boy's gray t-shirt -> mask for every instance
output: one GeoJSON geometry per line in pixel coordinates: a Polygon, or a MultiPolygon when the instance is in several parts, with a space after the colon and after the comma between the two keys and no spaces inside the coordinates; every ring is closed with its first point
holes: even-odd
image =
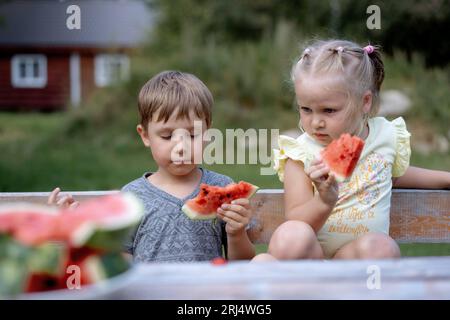
{"type": "Polygon", "coordinates": [[[202,172],[201,180],[194,191],[182,200],[158,188],[149,182],[146,178],[152,173],[146,173],[141,177],[129,183],[122,188],[122,192],[130,192],[136,195],[143,203],[145,210],[144,216],[136,230],[125,244],[126,251],[133,255],[134,262],[180,262],[209,260],[222,255],[222,247],[224,232],[224,222],[220,220],[191,220],[182,212],[181,208],[186,200],[194,198],[198,195],[201,183],[205,183],[210,185],[223,186],[233,182],[231,178],[208,170],[203,168],[199,168],[202,172]]]}

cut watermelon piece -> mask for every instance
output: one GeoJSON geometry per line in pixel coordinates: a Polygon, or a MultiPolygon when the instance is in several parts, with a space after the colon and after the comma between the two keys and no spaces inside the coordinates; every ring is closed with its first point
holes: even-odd
{"type": "Polygon", "coordinates": [[[324,163],[330,168],[331,173],[335,176],[337,181],[341,182],[350,177],[356,166],[364,146],[364,141],[356,136],[352,136],[349,134],[342,134],[339,139],[333,140],[326,148],[321,151],[321,155],[324,163]]]}
{"type": "Polygon", "coordinates": [[[0,296],[5,296],[19,294],[28,288],[35,291],[44,289],[49,290],[57,285],[55,280],[64,273],[67,259],[67,249],[65,245],[57,243],[46,242],[37,246],[27,246],[6,235],[0,235],[0,246],[1,250],[0,257],[0,296]]]}
{"type": "Polygon", "coordinates": [[[227,260],[222,257],[217,257],[213,259],[212,258],[211,263],[213,265],[223,265],[227,264],[227,260]]]}
{"type": "Polygon", "coordinates": [[[143,209],[141,202],[133,195],[129,193],[125,193],[93,199],[80,204],[77,208],[64,210],[61,215],[61,219],[59,223],[58,238],[62,240],[67,241],[70,246],[75,247],[90,246],[88,247],[110,250],[122,248],[124,239],[130,231],[130,227],[132,227],[138,223],[142,217],[143,209]]]}
{"type": "Polygon", "coordinates": [[[29,272],[27,263],[31,248],[20,243],[9,236],[0,234],[0,300],[8,297],[8,296],[21,293],[25,284],[29,272]]]}
{"type": "Polygon", "coordinates": [[[124,238],[133,226],[139,222],[143,213],[143,207],[139,199],[130,193],[121,193],[114,195],[102,197],[81,203],[76,209],[68,209],[59,211],[55,208],[46,206],[26,203],[22,204],[6,204],[0,206],[0,234],[8,234],[18,241],[29,246],[35,246],[47,241],[63,241],[74,247],[80,247],[84,245],[90,245],[95,248],[112,249],[122,246],[124,238]]]}
{"type": "Polygon", "coordinates": [[[60,210],[50,207],[28,203],[22,204],[0,204],[0,297],[10,297],[25,292],[33,292],[67,288],[67,279],[71,276],[66,271],[69,266],[78,265],[81,276],[81,285],[94,283],[100,280],[114,276],[125,271],[129,267],[129,263],[122,255],[123,243],[125,238],[141,219],[143,212],[143,205],[133,194],[119,193],[112,196],[97,198],[83,203],[74,210],[60,210]]]}
{"type": "Polygon", "coordinates": [[[64,265],[64,269],[58,274],[52,274],[45,272],[34,272],[30,274],[24,288],[24,292],[28,293],[53,290],[65,289],[78,286],[83,290],[83,286],[93,284],[102,280],[119,275],[127,270],[129,266],[128,262],[121,253],[109,253],[103,254],[95,250],[84,247],[82,248],[70,248],[68,255],[70,255],[64,265]]]}
{"type": "Polygon", "coordinates": [[[242,181],[238,183],[230,184],[224,187],[214,186],[205,184],[201,184],[199,193],[196,198],[189,200],[183,205],[182,210],[188,217],[194,220],[203,220],[216,218],[217,210],[223,203],[231,203],[231,201],[241,198],[250,198],[259,188],[252,184],[242,181]]]}
{"type": "Polygon", "coordinates": [[[115,252],[103,253],[97,250],[85,247],[81,248],[71,248],[70,251],[69,258],[66,264],[66,268],[67,272],[60,277],[60,287],[63,289],[74,283],[70,280],[76,274],[77,270],[68,268],[75,266],[79,268],[80,286],[88,285],[117,275],[128,270],[129,264],[125,257],[120,253],[115,252]]]}
{"type": "Polygon", "coordinates": [[[38,245],[54,237],[55,231],[57,227],[59,217],[58,209],[42,205],[23,203],[14,203],[12,204],[4,204],[0,205],[0,234],[8,234],[21,243],[28,246],[38,245]]]}

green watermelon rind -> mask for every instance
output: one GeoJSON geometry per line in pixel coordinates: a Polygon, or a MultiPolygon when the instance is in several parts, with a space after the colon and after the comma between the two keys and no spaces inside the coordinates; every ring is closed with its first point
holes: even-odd
{"type": "MultiPolygon", "coordinates": [[[[124,193],[122,199],[126,202],[127,206],[126,214],[118,216],[112,217],[106,221],[100,222],[86,221],[71,234],[69,242],[73,247],[80,247],[85,245],[89,246],[91,239],[93,247],[97,247],[96,243],[102,239],[101,241],[111,233],[109,236],[114,235],[122,234],[124,237],[128,232],[133,227],[141,220],[144,210],[142,203],[137,197],[130,193],[124,193]]],[[[122,239],[123,237],[118,237],[122,239]]]]}
{"type": "Polygon", "coordinates": [[[182,210],[190,219],[195,220],[208,220],[216,218],[216,212],[208,214],[200,214],[191,209],[185,204],[184,206],[183,204],[182,210]]]}
{"type": "Polygon", "coordinates": [[[47,242],[37,246],[33,247],[33,250],[28,259],[28,267],[31,273],[45,273],[51,275],[59,275],[64,269],[64,264],[67,257],[67,249],[66,245],[62,243],[52,242],[47,242]]]}
{"type": "Polygon", "coordinates": [[[0,299],[6,299],[11,296],[21,293],[26,284],[26,280],[29,272],[28,263],[28,258],[32,250],[33,249],[20,243],[8,235],[4,234],[0,234],[0,299]]]}
{"type": "Polygon", "coordinates": [[[98,255],[92,256],[87,258],[83,263],[83,270],[88,273],[88,277],[91,282],[94,283],[114,277],[127,271],[130,267],[130,263],[126,259],[121,253],[107,253],[109,254],[98,255]]]}
{"type": "Polygon", "coordinates": [[[4,234],[0,234],[0,266],[0,298],[5,297],[14,296],[22,293],[27,284],[27,279],[29,279],[30,275],[35,273],[46,274],[54,276],[61,274],[64,270],[64,264],[66,256],[65,252],[66,248],[56,243],[48,242],[35,246],[28,246],[23,244],[12,237],[4,234]]]}
{"type": "Polygon", "coordinates": [[[330,169],[330,173],[334,176],[336,181],[339,182],[343,182],[350,178],[349,176],[348,178],[344,176],[337,173],[330,169]]]}
{"type": "MultiPolygon", "coordinates": [[[[187,204],[182,205],[182,210],[190,219],[195,220],[208,220],[216,218],[217,212],[212,212],[208,214],[201,214],[189,208],[187,204]]],[[[250,199],[259,189],[259,187],[255,185],[249,183],[252,187],[252,188],[248,196],[244,198],[250,199]]]]}
{"type": "Polygon", "coordinates": [[[99,249],[105,251],[114,251],[123,249],[123,244],[126,238],[134,228],[134,225],[132,226],[125,227],[114,230],[107,230],[96,228],[94,232],[82,243],[83,240],[80,240],[81,246],[86,246],[93,249],[99,249]]]}

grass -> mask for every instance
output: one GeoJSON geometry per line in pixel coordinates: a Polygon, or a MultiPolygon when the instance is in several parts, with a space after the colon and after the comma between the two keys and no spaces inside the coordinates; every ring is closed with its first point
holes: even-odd
{"type": "MultiPolygon", "coordinates": [[[[58,186],[65,190],[101,190],[118,189],[128,182],[138,177],[145,171],[152,171],[156,168],[148,150],[144,148],[138,137],[134,132],[134,127],[130,125],[128,133],[118,133],[107,128],[101,134],[90,136],[91,129],[83,129],[74,136],[60,136],[65,134],[71,115],[67,113],[40,114],[36,113],[17,114],[13,113],[0,113],[0,148],[2,152],[0,158],[0,192],[48,191],[58,186]]],[[[276,176],[260,176],[260,165],[214,165],[206,167],[232,177],[235,181],[244,180],[249,181],[263,188],[283,188],[276,176]]],[[[421,256],[450,255],[450,244],[400,244],[402,256],[421,256]]],[[[450,154],[435,154],[428,156],[413,153],[412,164],[437,169],[450,168],[450,154]]],[[[256,245],[257,253],[266,252],[267,245],[256,245]]]]}
{"type": "MultiPolygon", "coordinates": [[[[401,244],[399,245],[401,252],[402,257],[425,256],[450,256],[450,244],[436,243],[431,244],[417,243],[409,243],[407,244],[401,244]]],[[[255,246],[255,250],[257,254],[263,253],[267,252],[267,245],[263,244],[259,244],[255,246]]]]}
{"type": "MultiPolygon", "coordinates": [[[[8,113],[0,113],[0,148],[2,152],[0,158],[0,191],[6,192],[33,191],[46,191],[58,186],[66,190],[90,190],[117,189],[133,179],[140,176],[144,171],[151,171],[157,169],[148,150],[141,143],[133,125],[129,125],[127,132],[121,133],[108,128],[102,128],[102,133],[95,133],[95,129],[81,129],[73,135],[67,133],[65,127],[71,115],[64,113],[43,114],[35,113],[22,114],[8,113]]],[[[204,167],[228,175],[237,181],[242,180],[247,180],[263,188],[283,188],[276,175],[264,176],[260,175],[260,168],[268,165],[236,165],[218,164],[204,167]]],[[[427,156],[413,152],[410,164],[435,169],[448,170],[450,166],[450,154],[437,153],[427,156]]]]}
{"type": "MultiPolygon", "coordinates": [[[[290,67],[298,53],[298,43],[303,39],[292,27],[281,25],[272,38],[266,37],[257,43],[241,42],[226,44],[211,41],[201,47],[187,37],[180,48],[175,42],[174,50],[163,50],[155,46],[146,47],[132,61],[131,79],[127,84],[100,91],[82,106],[76,110],[46,114],[36,113],[0,113],[0,192],[48,191],[58,186],[67,191],[119,189],[125,184],[141,175],[145,171],[154,171],[156,167],[148,149],[144,148],[135,130],[137,122],[136,97],[140,87],[153,75],[162,70],[177,69],[194,73],[208,85],[215,98],[213,126],[223,131],[227,128],[272,128],[289,129],[297,127],[298,117],[293,108],[294,94],[288,80],[290,67]]],[[[416,56],[411,62],[397,52],[393,57],[386,57],[386,79],[382,89],[402,90],[412,98],[412,108],[405,117],[408,124],[411,120],[423,128],[427,128],[426,132],[448,135],[448,125],[450,121],[448,68],[440,70],[428,70],[424,68],[422,60],[416,56]]],[[[263,188],[283,188],[276,175],[260,176],[260,165],[213,165],[205,167],[230,176],[236,181],[246,180],[263,188]]],[[[450,170],[450,153],[433,153],[427,156],[412,152],[411,165],[444,170],[450,170]]],[[[438,252],[449,254],[449,247],[426,245],[423,251],[420,244],[411,248],[401,246],[406,255],[431,252],[435,246],[438,252]]]]}
{"type": "MultiPolygon", "coordinates": [[[[73,136],[66,136],[66,125],[71,115],[64,113],[43,114],[37,113],[20,114],[10,113],[0,113],[0,149],[2,153],[0,160],[0,191],[9,192],[46,191],[58,186],[65,190],[90,190],[117,189],[133,179],[140,176],[144,171],[154,171],[156,167],[148,149],[144,147],[131,124],[127,133],[120,133],[113,130],[105,132],[91,136],[89,132],[96,131],[91,129],[82,130],[73,136]]],[[[281,184],[275,176],[259,176],[260,165],[205,165],[206,168],[228,175],[234,179],[251,181],[263,188],[281,188],[281,184]]]]}

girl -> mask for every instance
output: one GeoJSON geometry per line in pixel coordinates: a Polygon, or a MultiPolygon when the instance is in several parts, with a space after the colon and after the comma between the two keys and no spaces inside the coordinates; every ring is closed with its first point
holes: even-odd
{"type": "Polygon", "coordinates": [[[410,188],[450,188],[450,173],[409,167],[410,152],[409,135],[402,117],[391,121],[375,116],[379,108],[379,94],[384,75],[384,68],[378,48],[370,45],[363,48],[352,42],[339,40],[317,41],[305,50],[297,63],[293,66],[291,77],[294,84],[300,115],[300,127],[304,133],[297,140],[286,136],[279,137],[279,150],[275,150],[275,168],[285,188],[285,214],[288,221],[279,226],[272,236],[267,253],[256,256],[255,261],[279,259],[324,258],[350,259],[361,258],[395,258],[400,256],[399,246],[388,234],[391,187],[410,188]],[[356,135],[365,140],[365,146],[352,177],[341,183],[337,182],[327,167],[318,156],[321,149],[335,139],[339,138],[342,133],[356,135]]]}

